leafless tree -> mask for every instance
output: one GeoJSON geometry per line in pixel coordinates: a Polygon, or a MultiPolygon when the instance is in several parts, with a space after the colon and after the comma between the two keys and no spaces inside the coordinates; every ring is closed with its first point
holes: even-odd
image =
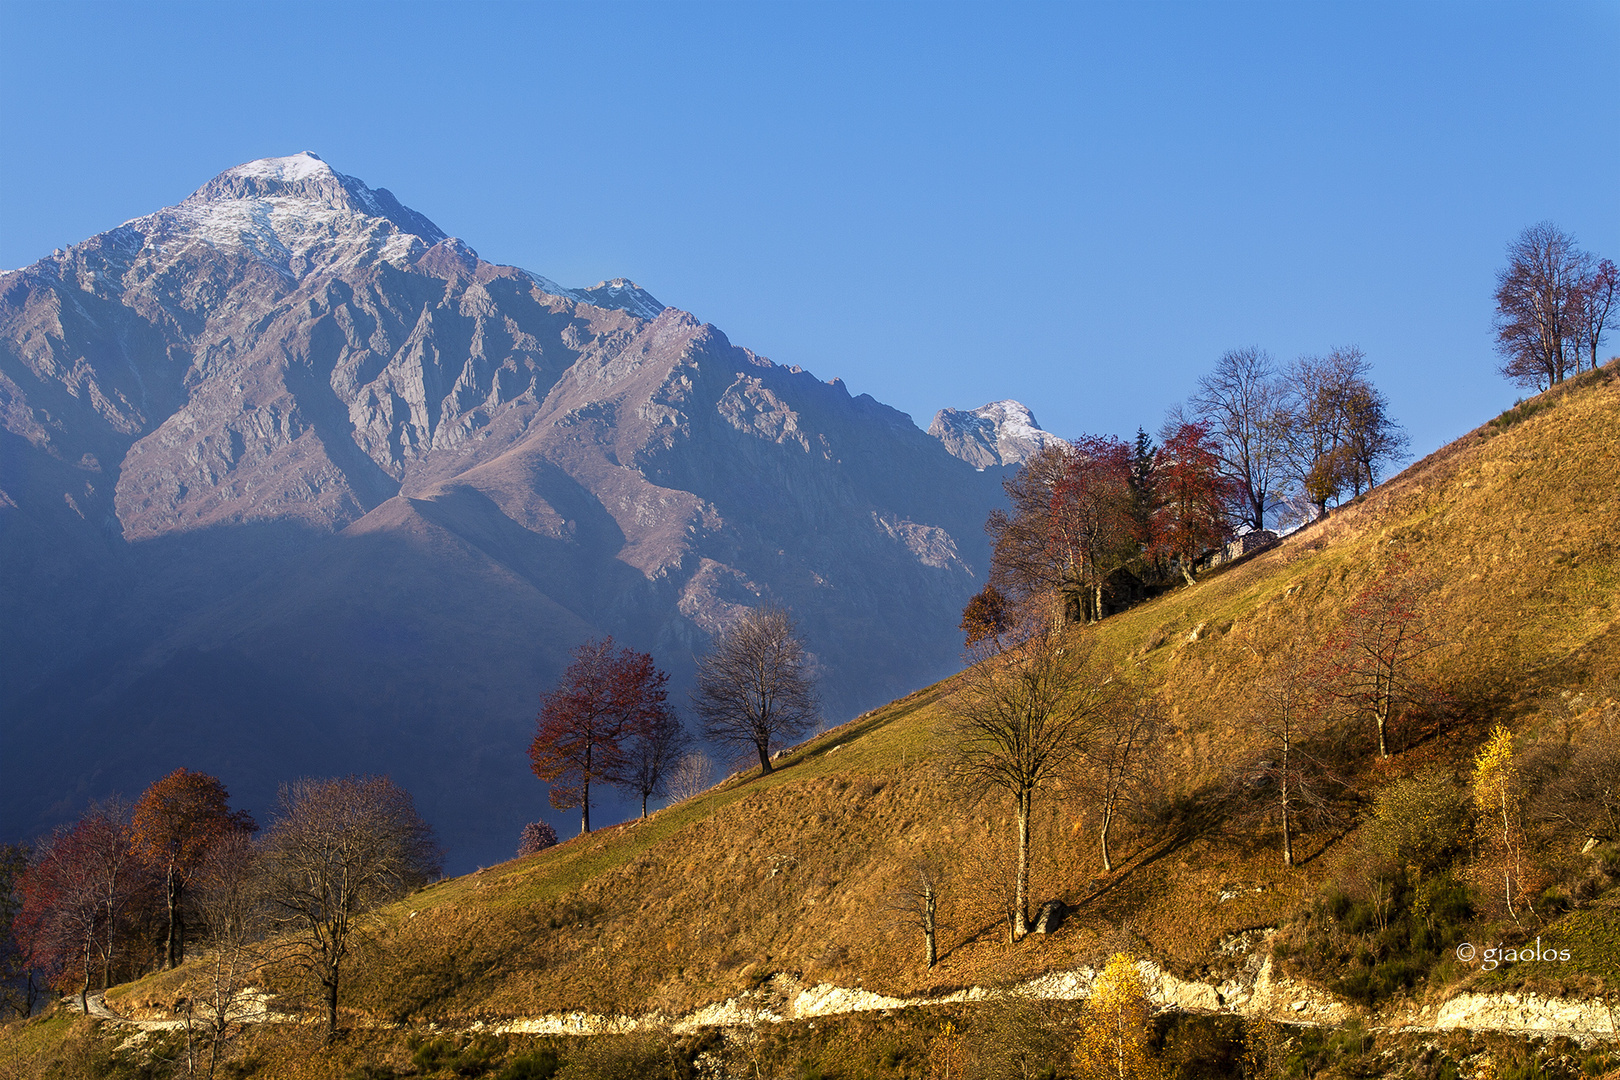
{"type": "Polygon", "coordinates": [[[938,935],[940,928],[940,903],[946,875],[946,861],[932,852],[901,861],[900,880],[888,896],[888,906],[901,923],[922,933],[925,968],[931,970],[938,961],[938,935]]]}
{"type": "Polygon", "coordinates": [[[1115,683],[1092,658],[1089,638],[1067,636],[1043,619],[1018,643],[968,669],[959,678],[947,706],[958,778],[978,790],[1005,790],[1015,801],[1018,836],[1012,916],[1014,939],[1027,934],[1031,809],[1036,792],[1069,770],[1092,743],[1114,701],[1115,683]]]}
{"type": "Polygon", "coordinates": [[[1288,424],[1285,393],[1270,355],[1256,346],[1224,353],[1213,372],[1203,377],[1188,402],[1196,418],[1208,424],[1210,434],[1219,448],[1224,470],[1240,489],[1245,503],[1239,518],[1255,529],[1264,528],[1266,513],[1287,473],[1288,424]]]}
{"type": "Polygon", "coordinates": [[[1116,707],[1102,716],[1077,780],[1077,786],[1097,816],[1099,849],[1103,870],[1110,873],[1114,868],[1110,846],[1113,827],[1119,814],[1133,804],[1144,801],[1155,786],[1152,782],[1154,766],[1149,754],[1157,739],[1160,723],[1160,711],[1157,701],[1148,697],[1128,696],[1122,693],[1116,700],[1116,707]]]}
{"type": "Polygon", "coordinates": [[[186,1022],[188,1050],[197,1027],[208,1047],[207,1076],[212,1080],[222,1057],[247,1022],[246,995],[268,958],[264,945],[265,913],[258,874],[262,851],[247,830],[233,829],[220,834],[203,854],[193,876],[190,903],[202,925],[208,947],[201,960],[192,966],[197,973],[187,1001],[186,1022]]]}
{"type": "Polygon", "coordinates": [[[670,774],[677,764],[690,740],[686,729],[673,710],[666,709],[650,716],[646,722],[634,731],[625,752],[625,763],[618,782],[641,797],[641,818],[646,818],[648,798],[665,794],[669,784],[670,774]]]}
{"type": "Polygon", "coordinates": [[[718,743],[756,750],[763,774],[771,773],[770,753],[772,746],[796,737],[814,725],[819,713],[819,704],[808,667],[804,646],[788,613],[779,607],[765,607],[748,611],[736,624],[719,636],[710,652],[699,660],[691,700],[693,709],[704,722],[706,736],[718,743]]]}
{"type": "Polygon", "coordinates": [[[1524,230],[1508,247],[1508,265],[1497,273],[1496,308],[1497,349],[1504,357],[1501,373],[1520,384],[1542,390],[1561,381],[1579,364],[1579,314],[1583,281],[1584,259],[1573,238],[1549,222],[1541,222],[1524,230]]]}
{"type": "Polygon", "coordinates": [[[1436,699],[1416,661],[1441,644],[1428,630],[1427,607],[1437,587],[1432,577],[1412,570],[1406,563],[1397,561],[1357,595],[1347,609],[1342,625],[1321,649],[1323,691],[1353,718],[1373,720],[1379,757],[1390,756],[1389,722],[1402,710],[1427,707],[1436,699]]]}
{"type": "Polygon", "coordinates": [[[411,797],[386,777],[352,776],[338,779],[307,779],[280,789],[278,818],[266,838],[264,858],[265,897],[272,926],[286,933],[296,962],[320,986],[324,999],[328,1042],[336,1036],[340,984],[345,962],[368,912],[439,874],[440,853],[430,827],[416,812],[411,797]]]}
{"type": "MultiPolygon", "coordinates": [[[[1620,288],[1620,270],[1613,261],[1584,256],[1576,313],[1574,319],[1574,338],[1578,354],[1586,353],[1590,360],[1590,370],[1597,370],[1599,363],[1599,350],[1605,334],[1620,324],[1620,305],[1617,301],[1617,292],[1620,288]]],[[[1580,368],[1579,355],[1576,356],[1576,371],[1580,368]]]]}
{"type": "Polygon", "coordinates": [[[1277,815],[1284,865],[1295,867],[1294,841],[1301,812],[1324,812],[1328,806],[1326,790],[1331,774],[1307,748],[1311,740],[1322,731],[1323,717],[1319,707],[1317,689],[1305,641],[1301,637],[1257,652],[1257,660],[1270,668],[1254,685],[1248,713],[1256,737],[1254,749],[1237,779],[1249,795],[1259,795],[1263,815],[1267,806],[1277,815]]]}
{"type": "Polygon", "coordinates": [[[1404,431],[1389,415],[1387,401],[1381,391],[1367,382],[1363,381],[1351,387],[1344,401],[1346,420],[1348,468],[1347,473],[1353,494],[1360,495],[1364,485],[1369,490],[1378,483],[1378,478],[1385,466],[1404,459],[1409,441],[1404,431]]]}
{"type": "Polygon", "coordinates": [[[695,797],[710,789],[715,784],[715,771],[712,759],[700,749],[682,755],[672,770],[668,781],[667,790],[671,798],[678,802],[695,797]]]}

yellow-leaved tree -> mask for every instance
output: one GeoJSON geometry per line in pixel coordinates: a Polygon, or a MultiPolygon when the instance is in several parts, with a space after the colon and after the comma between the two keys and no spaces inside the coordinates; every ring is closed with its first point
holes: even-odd
{"type": "Polygon", "coordinates": [[[1078,1055],[1081,1075],[1090,1080],[1159,1080],[1161,1073],[1151,1049],[1152,1008],[1146,982],[1140,971],[1137,958],[1127,952],[1113,954],[1096,981],[1083,1010],[1078,1055]]]}
{"type": "Polygon", "coordinates": [[[1512,733],[1497,724],[1474,760],[1472,795],[1480,841],[1479,858],[1475,873],[1482,899],[1501,902],[1507,912],[1517,923],[1520,910],[1531,911],[1528,896],[1531,889],[1524,853],[1525,841],[1522,819],[1522,787],[1514,758],[1512,733]]]}

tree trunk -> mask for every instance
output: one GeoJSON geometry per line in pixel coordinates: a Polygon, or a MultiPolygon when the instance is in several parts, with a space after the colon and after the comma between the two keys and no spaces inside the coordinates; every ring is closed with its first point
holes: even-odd
{"type": "Polygon", "coordinates": [[[581,836],[591,832],[589,811],[590,807],[589,792],[589,780],[582,784],[582,813],[581,836]]]}
{"type": "Polygon", "coordinates": [[[1291,868],[1295,866],[1293,857],[1290,813],[1289,760],[1291,747],[1289,738],[1286,734],[1283,741],[1282,768],[1280,779],[1283,855],[1285,866],[1291,868]]]}
{"type": "Polygon", "coordinates": [[[171,969],[178,967],[183,955],[183,950],[178,923],[179,913],[179,895],[180,885],[174,864],[172,859],[166,875],[165,889],[168,919],[164,955],[164,968],[171,969]]]}
{"type": "Polygon", "coordinates": [[[646,792],[642,792],[641,797],[641,817],[644,821],[647,816],[647,809],[648,795],[646,792]]]}
{"type": "Polygon", "coordinates": [[[1197,583],[1190,569],[1190,561],[1185,559],[1178,560],[1181,573],[1188,585],[1193,585],[1197,583]]]}
{"type": "Polygon", "coordinates": [[[1012,935],[1015,941],[1020,940],[1027,934],[1028,920],[1029,836],[1030,815],[1032,792],[1021,790],[1018,794],[1018,843],[1012,935]]]}
{"type": "Polygon", "coordinates": [[[1113,870],[1109,849],[1109,838],[1114,807],[1112,799],[1105,799],[1100,834],[1100,841],[1101,857],[1104,871],[1109,873],[1113,870]]]}
{"type": "Polygon", "coordinates": [[[931,970],[937,963],[936,924],[936,908],[937,898],[933,884],[926,884],[924,888],[923,928],[925,941],[925,961],[927,969],[931,970]]]}
{"type": "Polygon", "coordinates": [[[329,979],[322,980],[325,990],[326,1022],[325,1043],[330,1044],[336,1040],[337,1032],[338,977],[336,969],[334,968],[329,979]]]}
{"type": "Polygon", "coordinates": [[[768,741],[756,742],[756,747],[761,765],[762,775],[768,774],[773,771],[768,752],[768,741]]]}

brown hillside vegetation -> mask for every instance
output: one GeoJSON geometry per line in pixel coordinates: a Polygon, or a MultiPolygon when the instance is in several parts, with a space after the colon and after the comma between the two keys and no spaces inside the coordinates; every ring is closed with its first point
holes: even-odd
{"type": "Polygon", "coordinates": [[[1364,498],[1264,554],[1087,629],[1133,684],[1161,694],[1171,723],[1159,767],[1167,798],[1127,831],[1120,868],[1101,876],[1084,803],[1060,793],[1038,803],[1034,898],[1061,897],[1078,909],[1058,934],[1006,944],[999,891],[1010,855],[1009,805],[953,789],[942,766],[942,683],[911,695],[805,745],[763,779],[751,771],[690,802],[422,892],[402,907],[359,978],[349,1004],[394,1021],[526,1015],[567,1010],[680,1012],[758,985],[775,972],[903,996],[997,983],[1092,961],[1127,940],[1189,976],[1205,970],[1224,935],[1286,920],[1340,873],[1359,809],[1379,782],[1436,761],[1461,774],[1489,725],[1501,721],[1533,739],[1565,737],[1583,694],[1598,701],[1620,681],[1620,378],[1614,364],[1523,404],[1423,460],[1364,498]],[[1248,696],[1289,642],[1330,636],[1350,599],[1398,559],[1433,582],[1430,629],[1438,645],[1420,661],[1444,701],[1395,725],[1393,758],[1376,763],[1370,729],[1348,755],[1353,772],[1338,820],[1304,835],[1295,871],[1283,868],[1270,831],[1231,812],[1230,779],[1254,749],[1248,696]],[[940,965],[923,972],[919,936],[891,912],[907,859],[929,852],[946,860],[940,965]]]}
{"type": "MultiPolygon", "coordinates": [[[[1077,787],[1037,792],[1032,899],[1062,898],[1074,909],[1056,932],[1008,943],[1005,913],[1013,840],[1011,799],[961,790],[952,780],[946,730],[951,682],[925,688],[814,739],[783,757],[768,776],[754,768],[645,820],[600,830],[530,856],[428,887],[389,909],[343,995],[358,1040],[370,1024],[449,1025],[564,1012],[679,1014],[765,986],[777,974],[898,996],[935,994],[1101,963],[1125,948],[1184,977],[1217,981],[1235,961],[1219,946],[1247,929],[1280,927],[1272,958],[1285,969],[1364,1005],[1430,1004],[1460,988],[1525,987],[1576,995],[1620,988],[1620,909],[1614,837],[1587,855],[1584,832],[1532,821],[1533,860],[1541,868],[1534,917],[1515,925],[1479,911],[1476,941],[1545,939],[1572,949],[1573,961],[1553,974],[1508,967],[1489,974],[1447,961],[1403,969],[1400,950],[1355,920],[1388,920],[1365,890],[1364,833],[1380,794],[1404,777],[1465,791],[1476,755],[1494,724],[1512,729],[1528,783],[1582,727],[1620,716],[1620,362],[1513,408],[1274,548],[1074,634],[1093,635],[1095,652],[1131,688],[1158,698],[1165,725],[1152,770],[1155,796],[1115,828],[1115,871],[1102,874],[1093,813],[1077,787]],[[1301,818],[1290,870],[1253,778],[1266,750],[1254,719],[1257,688],[1337,634],[1356,596],[1393,567],[1426,584],[1430,647],[1416,662],[1426,701],[1392,718],[1389,759],[1380,760],[1371,724],[1341,728],[1334,739],[1311,745],[1336,779],[1331,792],[1301,818]],[[939,964],[925,971],[921,933],[896,909],[917,858],[941,863],[939,964]],[[1387,961],[1353,985],[1343,977],[1368,950],[1387,961]]],[[[175,997],[184,975],[171,972],[113,992],[114,1006],[175,997]]],[[[1325,1063],[1351,1044],[1320,1033],[1303,1037],[1325,1063]]],[[[286,971],[272,979],[283,1009],[298,1005],[297,981],[286,971]]],[[[948,1037],[917,1043],[943,1054],[948,1037]]]]}

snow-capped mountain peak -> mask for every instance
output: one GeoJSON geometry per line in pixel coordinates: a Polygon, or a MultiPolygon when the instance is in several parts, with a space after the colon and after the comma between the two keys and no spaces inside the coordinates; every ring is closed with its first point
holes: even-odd
{"type": "Polygon", "coordinates": [[[1031,410],[1016,400],[1004,399],[968,411],[945,408],[937,413],[928,430],[955,456],[981,469],[992,466],[1021,464],[1044,448],[1063,442],[1061,438],[1040,428],[1031,410]]]}
{"type": "Polygon", "coordinates": [[[288,182],[305,180],[315,176],[335,175],[335,171],[319,156],[308,150],[291,156],[262,159],[242,164],[225,171],[221,176],[240,176],[288,182]]]}

